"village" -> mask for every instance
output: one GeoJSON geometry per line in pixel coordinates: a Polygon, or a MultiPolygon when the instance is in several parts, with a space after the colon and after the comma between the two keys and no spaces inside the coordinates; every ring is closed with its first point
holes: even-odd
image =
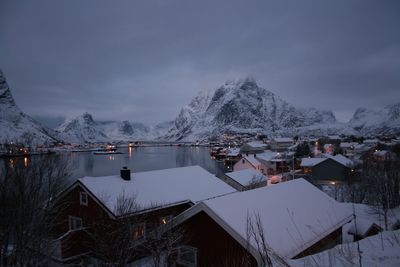
{"type": "Polygon", "coordinates": [[[396,139],[386,140],[370,139],[352,140],[334,136],[320,138],[278,138],[259,140],[251,139],[236,148],[233,141],[222,143],[208,143],[211,157],[216,160],[224,160],[228,170],[225,174],[217,177],[198,166],[193,166],[142,172],[136,172],[126,167],[121,167],[120,173],[110,176],[80,178],[52,199],[52,209],[56,211],[51,241],[48,246],[55,264],[95,266],[111,263],[120,266],[304,266],[312,265],[321,266],[330,260],[330,254],[356,265],[361,254],[365,262],[372,261],[376,254],[387,256],[387,262],[399,262],[399,256],[395,253],[400,247],[398,239],[400,224],[398,154],[399,143],[396,139]],[[369,240],[364,252],[360,252],[359,244],[365,244],[364,239],[369,240]],[[376,164],[372,175],[366,166],[376,164]],[[382,202],[380,195],[391,195],[382,202]],[[348,250],[346,254],[341,253],[343,245],[348,250]],[[385,187],[387,191],[380,191],[380,184],[385,187]]]}

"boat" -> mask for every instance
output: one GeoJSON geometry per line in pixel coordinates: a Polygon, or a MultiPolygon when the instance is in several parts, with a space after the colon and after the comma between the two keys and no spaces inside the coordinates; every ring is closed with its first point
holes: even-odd
{"type": "Polygon", "coordinates": [[[92,153],[95,155],[103,155],[118,154],[123,154],[122,152],[114,151],[116,150],[113,150],[109,151],[97,151],[92,153]]]}

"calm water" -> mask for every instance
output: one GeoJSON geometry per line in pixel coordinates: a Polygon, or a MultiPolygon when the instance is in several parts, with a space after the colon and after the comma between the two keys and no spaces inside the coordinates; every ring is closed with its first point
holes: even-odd
{"type": "Polygon", "coordinates": [[[212,160],[209,153],[209,148],[205,147],[188,147],[168,146],[166,147],[152,147],[118,148],[118,152],[122,152],[125,154],[105,155],[95,155],[91,152],[81,152],[77,153],[69,152],[64,152],[72,167],[72,179],[76,179],[85,176],[103,176],[119,174],[119,170],[124,166],[128,166],[133,172],[138,172],[188,166],[199,165],[211,173],[218,175],[224,172],[223,163],[212,160]]]}

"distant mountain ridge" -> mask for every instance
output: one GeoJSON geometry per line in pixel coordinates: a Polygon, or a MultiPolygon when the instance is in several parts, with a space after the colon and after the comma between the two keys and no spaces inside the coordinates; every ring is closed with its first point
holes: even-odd
{"type": "Polygon", "coordinates": [[[32,118],[24,113],[20,109],[16,104],[3,72],[0,69],[0,143],[23,143],[26,145],[49,144],[58,142],[57,138],[54,135],[54,131],[43,126],[32,118]]]}
{"type": "Polygon", "coordinates": [[[367,135],[385,134],[398,135],[400,134],[400,103],[396,103],[387,106],[382,109],[374,109],[358,108],[349,122],[349,125],[362,134],[367,135]]]}
{"type": "Polygon", "coordinates": [[[121,121],[95,121],[92,116],[92,115],[86,112],[84,114],[74,117],[66,119],[56,130],[58,137],[68,143],[74,143],[78,144],[87,143],[108,142],[117,141],[133,141],[137,140],[148,141],[154,140],[166,132],[171,126],[171,122],[166,122],[155,125],[146,125],[142,123],[125,120],[121,121]]]}
{"type": "Polygon", "coordinates": [[[306,109],[300,109],[291,105],[273,93],[265,89],[258,86],[254,79],[250,78],[240,80],[227,82],[213,92],[202,92],[191,101],[188,106],[182,108],[178,116],[174,121],[174,125],[167,133],[166,138],[181,140],[201,138],[211,135],[216,135],[227,132],[238,133],[243,133],[247,132],[252,133],[264,132],[269,133],[282,131],[286,129],[290,129],[324,123],[336,123],[336,119],[331,111],[322,111],[314,108],[306,109]]]}
{"type": "Polygon", "coordinates": [[[0,142],[18,142],[42,144],[62,141],[68,143],[90,143],[120,141],[149,140],[197,140],[226,133],[260,133],[281,136],[308,135],[318,136],[336,134],[356,135],[360,134],[369,135],[389,134],[400,135],[400,103],[389,105],[381,109],[371,109],[361,108],[357,109],[349,123],[338,123],[332,111],[320,110],[313,108],[298,108],[288,103],[272,92],[258,86],[255,80],[250,78],[227,82],[215,90],[208,90],[202,91],[186,106],[182,108],[178,115],[174,120],[152,125],[125,120],[117,121],[96,121],[91,114],[87,113],[66,120],[54,130],[46,128],[21,111],[16,104],[3,74],[0,69],[0,142]]]}

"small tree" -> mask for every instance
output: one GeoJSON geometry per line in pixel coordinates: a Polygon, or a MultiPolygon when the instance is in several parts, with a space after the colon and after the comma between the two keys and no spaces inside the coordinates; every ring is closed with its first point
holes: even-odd
{"type": "Polygon", "coordinates": [[[380,161],[375,161],[370,157],[364,161],[363,171],[363,175],[369,190],[368,195],[368,200],[370,204],[374,205],[376,213],[383,216],[386,230],[388,230],[388,211],[393,208],[397,207],[400,203],[400,160],[380,161]]]}
{"type": "Polygon", "coordinates": [[[261,174],[254,174],[251,180],[244,188],[244,190],[249,190],[265,186],[267,185],[267,181],[265,176],[261,174]]]}
{"type": "Polygon", "coordinates": [[[258,257],[261,262],[261,265],[267,267],[280,266],[289,267],[290,265],[281,257],[274,252],[267,244],[266,239],[265,233],[261,219],[259,213],[254,213],[252,216],[247,213],[247,227],[246,225],[248,251],[251,243],[256,246],[258,257]]]}
{"type": "Polygon", "coordinates": [[[32,158],[28,166],[25,166],[24,161],[15,160],[13,164],[8,164],[8,162],[2,161],[0,180],[0,262],[1,266],[42,266],[48,263],[55,252],[52,248],[51,233],[55,226],[54,214],[60,211],[64,206],[61,206],[56,209],[52,207],[51,202],[55,197],[65,186],[66,179],[69,175],[68,166],[61,156],[53,156],[43,156],[32,158]]]}
{"type": "MultiPolygon", "coordinates": [[[[135,260],[145,257],[151,257],[153,266],[157,267],[162,265],[176,249],[182,240],[184,232],[182,228],[172,228],[171,221],[165,221],[165,223],[160,221],[161,215],[158,211],[142,213],[143,207],[137,204],[136,196],[127,196],[123,194],[118,198],[114,213],[118,216],[114,221],[101,215],[89,225],[86,228],[86,232],[89,237],[87,245],[97,260],[98,266],[125,266],[135,260]]],[[[156,208],[156,206],[146,207],[146,210],[156,208]]]]}
{"type": "Polygon", "coordinates": [[[313,154],[307,142],[304,141],[304,142],[298,145],[295,153],[295,157],[298,158],[313,156],[313,154]]]}

